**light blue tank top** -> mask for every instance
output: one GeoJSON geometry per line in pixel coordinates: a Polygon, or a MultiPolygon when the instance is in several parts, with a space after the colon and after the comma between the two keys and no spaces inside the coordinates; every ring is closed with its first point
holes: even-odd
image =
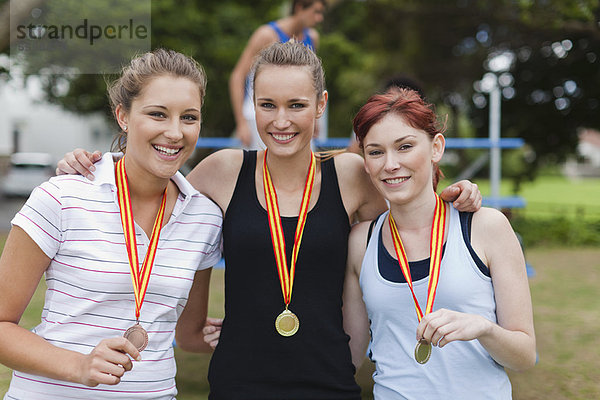
{"type": "MultiPolygon", "coordinates": [[[[374,378],[374,396],[376,400],[424,399],[431,400],[441,399],[480,400],[488,399],[503,400],[512,398],[510,381],[502,366],[495,362],[478,340],[452,342],[441,349],[434,347],[429,361],[422,366],[414,360],[415,339],[418,322],[412,297],[407,283],[395,283],[382,278],[377,265],[379,234],[388,211],[378,218],[369,241],[361,269],[360,284],[371,324],[372,333],[369,354],[376,367],[374,378]]],[[[496,307],[491,279],[479,270],[463,239],[458,211],[449,205],[450,213],[448,234],[442,261],[439,281],[433,311],[443,308],[467,313],[478,314],[496,323],[496,307]]],[[[428,281],[427,277],[413,283],[416,296],[423,310],[426,303],[428,281]]]]}

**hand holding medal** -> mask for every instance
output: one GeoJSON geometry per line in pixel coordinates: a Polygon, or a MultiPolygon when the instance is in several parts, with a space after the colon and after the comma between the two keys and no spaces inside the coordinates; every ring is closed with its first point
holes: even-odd
{"type": "Polygon", "coordinates": [[[141,361],[141,357],[139,351],[128,341],[118,337],[103,339],[89,354],[84,355],[77,369],[79,376],[76,380],[87,386],[93,387],[102,384],[117,384],[126,372],[131,371],[133,367],[132,359],[137,361],[141,361]]]}
{"type": "Polygon", "coordinates": [[[148,335],[146,331],[139,323],[140,312],[147,289],[150,276],[156,254],[161,229],[166,205],[166,198],[167,190],[164,191],[161,204],[155,220],[147,253],[140,270],[137,248],[136,238],[127,178],[124,162],[125,156],[116,163],[116,175],[117,193],[121,217],[125,238],[135,298],[135,308],[136,324],[127,329],[124,335],[140,352],[145,349],[148,343],[148,335]]]}
{"type": "MultiPolygon", "coordinates": [[[[423,313],[414,292],[410,269],[407,257],[399,234],[391,212],[389,214],[389,224],[396,253],[399,265],[411,291],[419,323],[424,315],[431,313],[439,280],[439,276],[441,264],[444,233],[445,232],[446,212],[446,206],[443,200],[436,193],[436,203],[431,231],[430,242],[430,261],[429,280],[425,313],[423,313]]],[[[424,364],[428,362],[430,358],[432,350],[432,344],[421,338],[416,345],[414,353],[415,360],[420,364],[424,364]]]]}
{"type": "Polygon", "coordinates": [[[281,222],[276,192],[269,173],[267,165],[267,150],[265,150],[263,165],[263,183],[264,189],[273,248],[285,306],[284,311],[279,314],[275,321],[275,325],[277,332],[281,335],[286,337],[294,335],[299,330],[299,320],[297,316],[288,309],[291,299],[297,258],[307,217],[308,209],[312,192],[316,167],[315,155],[311,151],[311,160],[303,194],[295,235],[294,244],[290,267],[288,271],[284,237],[281,222]]]}

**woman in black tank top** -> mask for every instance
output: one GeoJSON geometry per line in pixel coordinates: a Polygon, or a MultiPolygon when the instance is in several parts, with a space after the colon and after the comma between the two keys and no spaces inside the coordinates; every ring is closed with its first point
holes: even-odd
{"type": "MultiPolygon", "coordinates": [[[[195,351],[203,339],[217,345],[209,373],[212,400],[227,399],[328,400],[360,399],[360,389],[355,381],[347,336],[344,331],[341,310],[348,235],[351,220],[372,220],[387,207],[370,182],[360,156],[347,153],[328,158],[317,155],[316,172],[301,244],[299,250],[290,308],[300,320],[299,330],[290,337],[281,336],[275,328],[275,319],[285,307],[267,216],[262,167],[266,156],[268,169],[277,195],[288,265],[290,265],[295,231],[312,152],[311,145],[316,119],[322,115],[327,100],[321,63],[314,53],[297,42],[275,43],[265,49],[255,64],[254,85],[257,128],[269,152],[244,152],[240,150],[221,150],[204,159],[187,177],[194,187],[217,203],[224,213],[225,293],[225,318],[221,327],[218,321],[206,327],[191,323],[178,327],[177,345],[184,350],[195,351]]],[[[446,193],[449,199],[459,199],[468,210],[481,198],[473,185],[463,182],[450,188],[446,193]]],[[[65,169],[89,173],[85,167],[78,163],[65,169]]],[[[85,154],[79,153],[74,158],[86,159],[85,154]]]]}
{"type": "Polygon", "coordinates": [[[298,332],[285,337],[276,330],[275,320],[285,307],[275,254],[264,189],[264,168],[268,167],[276,193],[283,233],[288,267],[291,262],[302,195],[312,152],[310,144],[315,121],[323,112],[327,100],[320,64],[314,54],[299,44],[289,43],[270,47],[255,66],[255,94],[257,127],[269,152],[244,152],[242,165],[224,217],[225,295],[225,316],[219,341],[209,369],[210,399],[360,399],[360,389],[354,379],[354,369],[342,320],[341,303],[350,220],[340,193],[334,160],[318,161],[296,266],[290,308],[300,321],[298,332]],[[273,61],[287,56],[291,61],[308,57],[310,62],[306,65],[279,66],[273,61]]]}
{"type": "MultiPolygon", "coordinates": [[[[350,226],[340,193],[333,159],[321,163],[321,189],[316,203],[309,212],[299,253],[290,307],[300,320],[300,327],[297,333],[289,337],[279,335],[274,326],[275,317],[283,310],[282,294],[277,273],[266,210],[258,201],[255,178],[257,152],[244,152],[244,160],[233,196],[224,219],[223,229],[225,269],[225,318],[219,342],[211,361],[209,375],[211,398],[278,399],[286,398],[301,399],[325,398],[330,399],[359,399],[360,392],[353,378],[354,372],[348,346],[348,337],[343,331],[341,303],[348,235],[350,226]]],[[[287,256],[290,261],[298,217],[282,217],[287,256]]]]}

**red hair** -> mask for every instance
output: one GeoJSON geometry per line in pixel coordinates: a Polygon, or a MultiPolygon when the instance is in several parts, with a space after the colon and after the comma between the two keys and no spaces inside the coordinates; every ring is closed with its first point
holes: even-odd
{"type": "MultiPolygon", "coordinates": [[[[403,118],[407,124],[414,128],[422,131],[429,136],[431,140],[438,134],[442,134],[445,130],[445,126],[440,126],[435,113],[431,104],[425,103],[421,96],[414,90],[403,88],[393,88],[382,94],[378,94],[371,96],[358,112],[353,120],[353,128],[362,150],[364,140],[371,128],[389,114],[394,114],[403,118]]],[[[443,175],[436,162],[433,167],[433,185],[435,191],[440,179],[443,175]]]]}

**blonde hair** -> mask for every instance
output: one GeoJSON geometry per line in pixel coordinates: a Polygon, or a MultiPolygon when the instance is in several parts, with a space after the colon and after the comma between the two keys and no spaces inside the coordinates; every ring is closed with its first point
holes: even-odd
{"type": "MultiPolygon", "coordinates": [[[[325,79],[321,59],[309,48],[301,43],[291,39],[286,43],[277,42],[269,46],[262,51],[256,59],[252,68],[253,80],[253,88],[257,76],[260,72],[261,67],[272,65],[275,66],[298,66],[307,68],[313,81],[313,87],[317,95],[318,101],[322,98],[325,87],[325,79]]],[[[329,150],[315,153],[317,160],[323,162],[334,157],[339,154],[346,152],[344,148],[343,150],[329,150]]]]}
{"type": "Polygon", "coordinates": [[[256,77],[264,66],[294,66],[307,67],[312,78],[313,83],[313,87],[317,94],[317,99],[321,99],[325,88],[325,80],[321,60],[310,48],[292,39],[284,43],[277,42],[265,48],[256,59],[252,68],[253,78],[253,86],[256,80],[256,77]]]}
{"type": "MultiPolygon", "coordinates": [[[[201,103],[202,105],[206,89],[206,75],[201,65],[193,59],[178,52],[171,50],[159,48],[151,52],[148,52],[133,58],[129,64],[123,68],[120,77],[108,85],[108,93],[113,113],[116,119],[115,109],[120,105],[128,113],[131,109],[132,102],[138,97],[145,86],[153,79],[159,76],[170,75],[170,76],[186,78],[197,85],[199,89],[201,103]]],[[[120,130],[113,142],[113,148],[124,152],[127,142],[127,134],[120,130]]]]}

